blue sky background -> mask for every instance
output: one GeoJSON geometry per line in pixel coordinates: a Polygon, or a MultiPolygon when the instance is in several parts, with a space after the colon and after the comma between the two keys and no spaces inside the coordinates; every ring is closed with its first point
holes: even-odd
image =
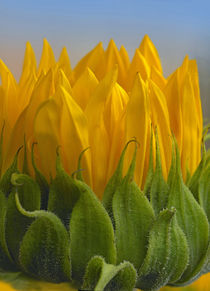
{"type": "Polygon", "coordinates": [[[185,55],[189,54],[190,58],[196,58],[198,62],[200,72],[201,88],[201,92],[203,97],[204,111],[206,117],[210,108],[210,5],[210,1],[178,0],[179,1],[161,0],[116,0],[96,1],[80,0],[74,1],[60,0],[15,0],[0,0],[0,56],[15,75],[17,79],[20,74],[26,41],[30,41],[35,51],[38,60],[41,53],[43,37],[46,37],[53,48],[56,57],[58,57],[62,47],[66,45],[73,67],[79,59],[91,49],[101,40],[104,44],[105,48],[112,37],[118,46],[122,44],[127,48],[131,59],[135,49],[139,44],[144,34],[148,34],[158,49],[166,76],[173,71],[176,67],[180,65],[185,55]]]}

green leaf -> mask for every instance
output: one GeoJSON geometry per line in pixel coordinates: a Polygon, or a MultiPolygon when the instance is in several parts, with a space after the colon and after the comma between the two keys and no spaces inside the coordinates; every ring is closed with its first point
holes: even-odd
{"type": "Polygon", "coordinates": [[[93,256],[98,255],[103,256],[107,263],[115,264],[116,260],[116,250],[114,242],[114,233],[112,224],[111,220],[103,206],[96,196],[88,186],[84,183],[80,181],[76,180],[77,185],[80,191],[80,197],[78,201],[73,209],[72,215],[70,221],[70,231],[71,251],[72,273],[72,278],[82,285],[82,279],[84,275],[86,266],[89,261],[93,256]]]}
{"type": "Polygon", "coordinates": [[[158,215],[160,211],[166,207],[169,190],[169,187],[163,177],[162,170],[160,152],[158,137],[157,130],[156,131],[156,166],[155,171],[153,175],[153,177],[150,188],[150,200],[156,215],[158,215]]]}
{"type": "Polygon", "coordinates": [[[113,200],[113,211],[115,226],[115,235],[117,251],[117,263],[123,262],[124,260],[128,261],[132,263],[137,270],[142,263],[146,254],[148,238],[148,235],[155,217],[154,216],[154,212],[146,196],[141,192],[139,188],[133,180],[133,176],[135,167],[136,151],[136,147],[134,154],[130,167],[127,174],[124,178],[121,184],[118,188],[114,195],[113,200]]]}
{"type": "Polygon", "coordinates": [[[69,221],[74,207],[76,203],[80,196],[80,191],[78,188],[77,184],[73,178],[67,174],[63,168],[61,163],[60,158],[58,151],[57,150],[56,171],[56,176],[55,178],[50,186],[49,199],[48,206],[48,210],[56,214],[62,221],[66,227],[67,229],[69,226],[69,221]]]}
{"type": "Polygon", "coordinates": [[[199,191],[198,189],[199,201],[200,205],[202,206],[208,218],[209,224],[210,222],[210,166],[204,170],[200,178],[199,183],[199,191]]]}
{"type": "Polygon", "coordinates": [[[184,184],[181,172],[180,158],[177,143],[176,146],[176,170],[174,173],[173,181],[171,187],[169,195],[168,204],[168,208],[175,207],[177,211],[176,217],[179,225],[183,231],[186,236],[189,248],[189,264],[187,268],[179,282],[181,283],[186,282],[191,278],[193,272],[196,268],[199,263],[205,255],[208,246],[209,232],[209,227],[207,218],[203,210],[197,202],[192,194],[185,184],[184,184]]]}
{"type": "Polygon", "coordinates": [[[20,264],[25,272],[36,278],[52,282],[57,282],[57,283],[70,280],[70,244],[68,232],[60,220],[55,214],[42,210],[38,210],[30,212],[22,208],[17,193],[16,194],[15,199],[19,211],[26,217],[37,218],[30,226],[24,236],[20,246],[19,257],[20,264]]]}
{"type": "Polygon", "coordinates": [[[136,278],[136,271],[132,264],[128,262],[124,262],[117,266],[112,265],[110,264],[106,264],[105,260],[101,257],[95,255],[89,262],[87,266],[84,278],[84,282],[81,290],[105,291],[132,291],[135,286],[136,278]]]}
{"type": "Polygon", "coordinates": [[[34,156],[34,147],[36,143],[33,143],[32,145],[31,158],[32,164],[35,174],[35,179],[39,186],[41,193],[41,209],[47,209],[49,193],[49,187],[48,183],[46,179],[43,175],[38,169],[35,163],[34,156]]]}
{"type": "Polygon", "coordinates": [[[14,173],[12,176],[12,183],[16,188],[15,192],[15,188],[10,194],[8,200],[6,218],[6,239],[9,250],[15,261],[18,262],[18,259],[20,243],[23,237],[29,226],[33,220],[32,218],[26,217],[19,212],[16,205],[15,198],[15,193],[17,191],[19,195],[21,203],[26,210],[32,211],[40,208],[40,192],[39,187],[35,181],[30,177],[24,174],[20,174],[14,173]]]}
{"type": "Polygon", "coordinates": [[[1,178],[0,181],[0,190],[7,196],[9,195],[12,189],[11,177],[13,173],[18,172],[17,165],[18,159],[18,155],[22,147],[20,148],[19,148],[16,154],[12,163],[1,178]]]}
{"type": "Polygon", "coordinates": [[[157,290],[168,283],[172,271],[169,267],[171,267],[171,263],[170,259],[171,253],[171,224],[172,218],[175,213],[175,209],[170,210],[166,209],[166,210],[161,211],[151,230],[149,235],[149,239],[148,250],[144,261],[138,272],[139,275],[136,286],[141,289],[146,290],[157,290]]]}

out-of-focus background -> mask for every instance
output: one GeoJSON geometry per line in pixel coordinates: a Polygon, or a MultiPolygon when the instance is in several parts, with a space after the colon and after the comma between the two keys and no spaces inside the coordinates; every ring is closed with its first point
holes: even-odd
{"type": "Polygon", "coordinates": [[[210,1],[180,0],[173,1],[167,0],[108,0],[104,1],[96,0],[79,0],[75,1],[67,0],[38,0],[34,1],[24,0],[0,0],[0,56],[18,80],[20,75],[26,41],[30,41],[35,51],[38,61],[41,53],[43,37],[46,37],[53,49],[56,57],[58,57],[62,47],[66,45],[73,67],[77,61],[101,40],[105,48],[112,37],[118,46],[124,45],[132,58],[135,49],[139,44],[144,34],[148,34],[159,51],[166,77],[180,65],[185,55],[188,54],[190,58],[196,58],[198,63],[200,78],[200,84],[203,108],[204,118],[210,119],[210,14],[210,1]]]}

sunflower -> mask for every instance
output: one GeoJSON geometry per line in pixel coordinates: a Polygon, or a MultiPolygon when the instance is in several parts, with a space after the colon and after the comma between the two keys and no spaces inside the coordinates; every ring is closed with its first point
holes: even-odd
{"type": "MultiPolygon", "coordinates": [[[[0,94],[0,126],[1,130],[0,145],[0,218],[1,224],[0,255],[1,279],[10,282],[14,287],[32,291],[35,286],[45,286],[43,290],[71,288],[63,282],[71,282],[71,287],[86,290],[131,290],[135,287],[144,290],[160,289],[166,285],[180,286],[188,284],[209,271],[209,193],[210,157],[204,146],[208,128],[203,128],[203,121],[196,61],[185,57],[181,66],[167,78],[164,77],[160,59],[154,45],[146,34],[130,62],[126,49],[122,46],[119,51],[112,39],[105,51],[101,42],[72,69],[66,48],[63,49],[57,62],[48,41],[44,39],[42,55],[38,68],[32,46],[27,42],[22,73],[18,83],[4,63],[0,59],[0,75],[1,79],[0,94]]],[[[210,277],[206,275],[188,288],[204,291],[204,285],[210,277]]],[[[11,290],[2,282],[4,290],[11,290]]]]}

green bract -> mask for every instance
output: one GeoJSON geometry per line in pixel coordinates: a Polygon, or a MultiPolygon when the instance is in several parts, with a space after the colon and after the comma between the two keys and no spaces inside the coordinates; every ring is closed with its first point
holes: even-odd
{"type": "Polygon", "coordinates": [[[135,287],[144,290],[157,290],[166,285],[172,285],[177,286],[189,284],[201,275],[210,271],[209,221],[210,217],[210,170],[209,155],[203,149],[203,157],[197,169],[192,177],[188,177],[186,186],[182,178],[179,152],[175,139],[173,140],[172,159],[168,180],[164,180],[162,173],[158,136],[156,131],[156,165],[154,169],[152,145],[150,149],[150,160],[148,174],[143,193],[133,179],[136,158],[137,144],[135,140],[136,145],[130,166],[125,176],[123,176],[124,157],[128,146],[131,141],[127,143],[121,155],[117,169],[107,184],[102,202],[98,199],[89,186],[83,181],[80,166],[82,155],[79,157],[78,168],[74,175],[70,176],[64,171],[57,149],[56,175],[49,185],[45,178],[35,165],[32,151],[32,163],[35,174],[35,179],[27,175],[27,160],[25,160],[22,174],[18,169],[17,165],[18,157],[17,153],[11,166],[0,179],[0,268],[5,272],[21,272],[35,278],[51,282],[67,282],[80,290],[111,291],[132,291],[135,287]]]}

